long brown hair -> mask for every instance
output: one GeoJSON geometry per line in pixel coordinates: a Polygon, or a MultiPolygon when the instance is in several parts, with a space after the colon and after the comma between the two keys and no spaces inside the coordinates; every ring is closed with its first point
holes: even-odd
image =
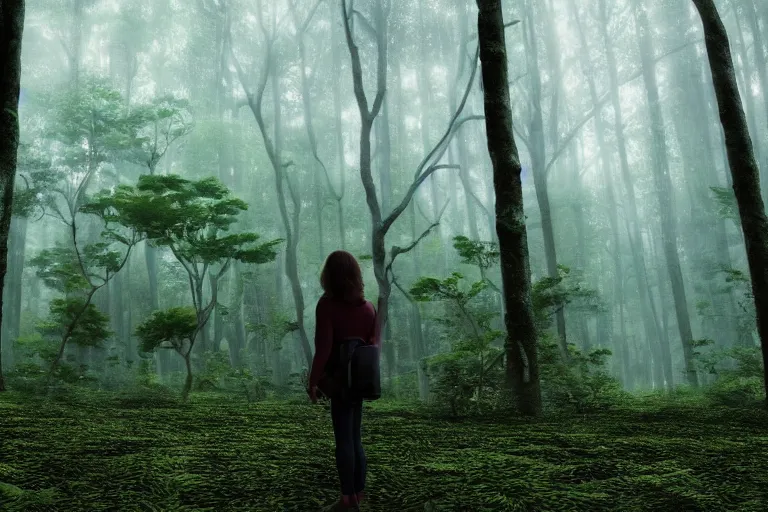
{"type": "Polygon", "coordinates": [[[364,287],[361,270],[357,261],[353,255],[346,251],[339,250],[331,253],[327,258],[320,276],[320,282],[326,296],[347,302],[360,302],[364,300],[364,287]]]}

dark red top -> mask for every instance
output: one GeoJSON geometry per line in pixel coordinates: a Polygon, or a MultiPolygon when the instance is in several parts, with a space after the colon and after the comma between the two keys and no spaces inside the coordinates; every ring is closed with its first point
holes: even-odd
{"type": "Polygon", "coordinates": [[[367,301],[356,303],[349,303],[324,296],[318,302],[316,309],[315,351],[309,382],[310,387],[316,386],[323,375],[325,367],[331,353],[334,341],[352,337],[358,337],[371,343],[375,342],[374,337],[375,318],[376,312],[371,302],[367,301]]]}

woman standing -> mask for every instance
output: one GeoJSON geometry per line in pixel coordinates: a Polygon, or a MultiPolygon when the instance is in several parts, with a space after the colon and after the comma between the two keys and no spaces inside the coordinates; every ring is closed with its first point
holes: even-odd
{"type": "MultiPolygon", "coordinates": [[[[316,310],[315,352],[309,379],[308,393],[312,401],[316,403],[319,383],[333,378],[335,367],[339,359],[339,341],[351,338],[359,338],[370,344],[377,344],[375,329],[376,312],[371,302],[365,300],[363,282],[360,267],[354,256],[345,251],[335,251],[328,256],[321,274],[320,282],[325,294],[319,299],[316,310]]],[[[362,401],[351,399],[333,391],[331,386],[322,385],[320,391],[330,396],[332,421],[336,446],[335,455],[341,485],[342,497],[329,510],[357,510],[359,503],[363,500],[366,476],[366,457],[361,440],[362,401]]]]}

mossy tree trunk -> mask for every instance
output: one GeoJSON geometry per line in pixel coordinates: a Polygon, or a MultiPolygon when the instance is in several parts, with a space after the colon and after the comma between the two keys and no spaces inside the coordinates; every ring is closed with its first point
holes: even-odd
{"type": "MultiPolygon", "coordinates": [[[[2,197],[2,207],[0,211],[0,334],[2,330],[2,295],[8,263],[8,243],[13,207],[13,199],[19,137],[18,106],[20,90],[21,68],[21,52],[25,7],[23,0],[4,0],[0,6],[0,157],[0,197],[2,197]]],[[[4,391],[5,387],[2,369],[2,342],[0,338],[0,391],[4,391]]]]}
{"type": "Polygon", "coordinates": [[[765,375],[766,399],[766,408],[768,408],[768,220],[760,190],[759,171],[736,80],[728,35],[713,0],[693,0],[702,20],[708,57],[724,133],[730,169],[743,231],[756,311],[757,327],[761,343],[765,375]]]}
{"type": "Polygon", "coordinates": [[[484,101],[488,148],[493,166],[496,201],[496,229],[499,241],[505,307],[507,369],[507,381],[516,396],[519,409],[524,415],[537,416],[542,412],[536,344],[537,338],[532,307],[530,273],[521,177],[521,166],[514,138],[510,99],[505,36],[501,0],[476,0],[479,10],[478,29],[484,91],[484,101]]]}

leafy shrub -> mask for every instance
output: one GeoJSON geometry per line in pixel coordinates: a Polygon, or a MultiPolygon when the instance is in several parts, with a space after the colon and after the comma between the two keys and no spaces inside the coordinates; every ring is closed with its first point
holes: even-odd
{"type": "Polygon", "coordinates": [[[273,387],[267,377],[257,376],[247,367],[233,368],[226,353],[222,352],[205,355],[204,369],[199,375],[197,381],[197,389],[203,391],[224,391],[242,394],[249,403],[267,398],[273,387]]]}
{"type": "Polygon", "coordinates": [[[394,398],[398,400],[411,401],[419,400],[418,375],[415,370],[392,377],[392,387],[387,386],[382,389],[382,396],[385,398],[394,398]]]}
{"type": "Polygon", "coordinates": [[[587,354],[583,353],[573,345],[569,345],[570,361],[563,362],[556,342],[547,337],[541,337],[539,345],[539,359],[543,399],[546,405],[558,411],[570,410],[578,412],[609,408],[626,396],[618,380],[605,371],[606,359],[612,353],[607,349],[596,349],[587,354]]]}
{"type": "MultiPolygon", "coordinates": [[[[757,347],[737,347],[725,350],[694,351],[694,355],[697,367],[717,377],[714,383],[705,389],[705,395],[713,404],[738,407],[753,404],[764,398],[764,373],[761,350],[757,347]]],[[[695,340],[695,349],[713,345],[712,340],[695,340]]]]}

